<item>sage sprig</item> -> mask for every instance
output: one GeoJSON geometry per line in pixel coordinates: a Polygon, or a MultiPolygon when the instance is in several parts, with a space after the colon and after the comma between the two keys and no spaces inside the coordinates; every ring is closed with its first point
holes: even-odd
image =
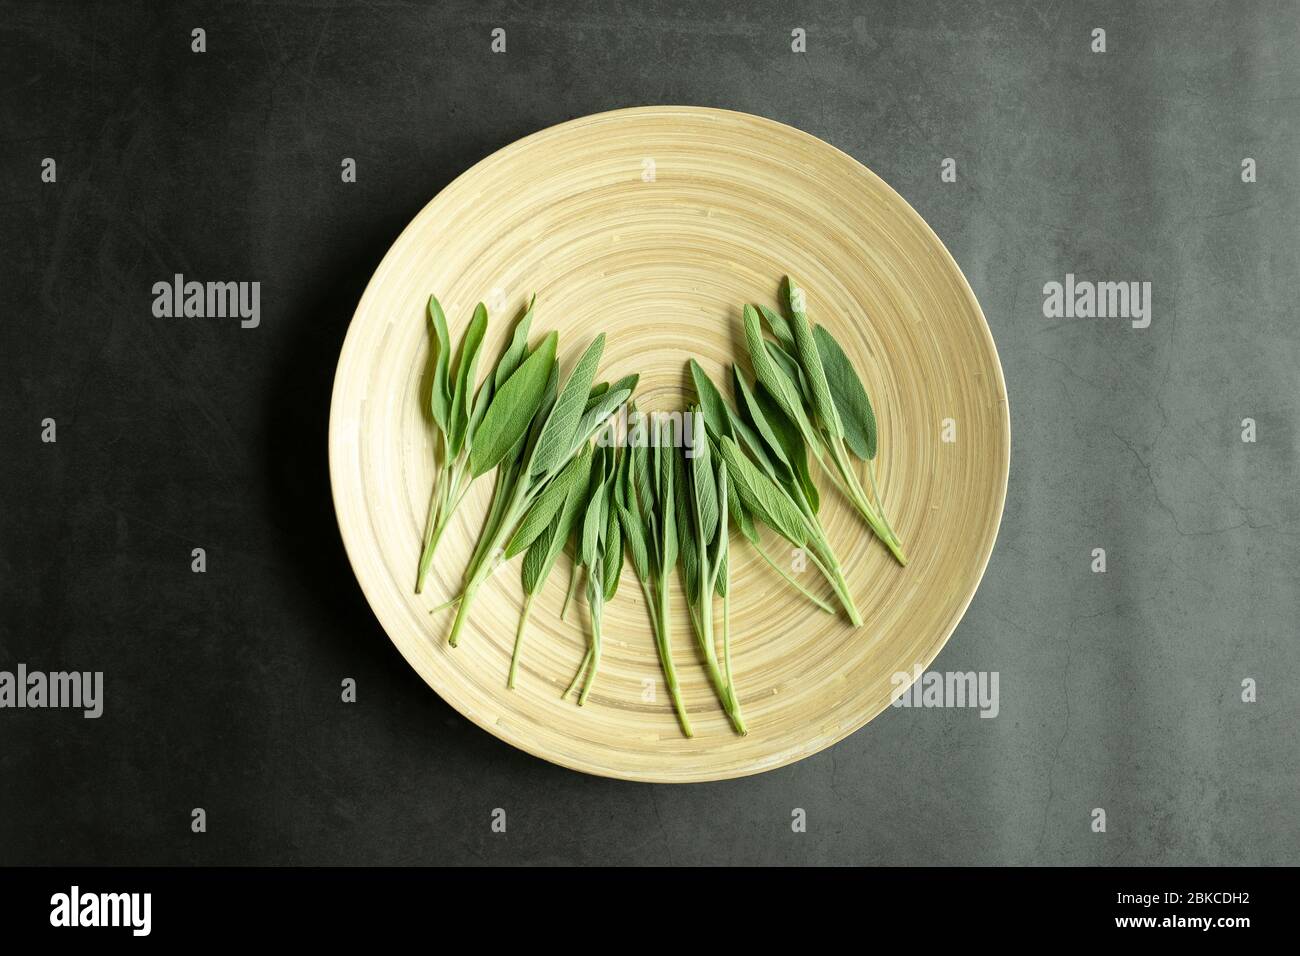
{"type": "Polygon", "coordinates": [[[440,540],[473,481],[495,467],[527,428],[541,401],[543,388],[554,358],[557,338],[553,332],[530,354],[527,341],[533,313],[532,301],[515,328],[513,336],[491,372],[476,390],[477,368],[489,317],[482,302],[476,308],[459,346],[454,369],[450,360],[450,342],[445,315],[436,297],[432,295],[427,306],[434,347],[430,410],[438,437],[438,472],[431,495],[415,588],[416,594],[421,592],[440,540]],[[528,370],[516,378],[516,374],[526,365],[528,370]]]}
{"type": "MultiPolygon", "coordinates": [[[[693,731],[681,693],[671,649],[671,622],[668,582],[677,561],[677,544],[671,471],[659,467],[660,441],[654,441],[649,449],[643,442],[630,443],[622,457],[622,474],[616,486],[615,502],[634,573],[642,590],[667,689],[684,736],[693,737],[693,731]]],[[[629,416],[638,415],[636,407],[630,405],[629,416]]]]}
{"type": "Polygon", "coordinates": [[[744,735],[747,731],[732,677],[730,648],[728,470],[721,462],[715,467],[699,405],[689,410],[699,424],[693,432],[698,438],[680,454],[672,451],[675,510],[679,542],[686,545],[679,550],[679,567],[697,643],[708,675],[723,708],[737,733],[744,735]],[[713,598],[715,594],[723,599],[722,630],[723,663],[720,667],[715,643],[713,598]]]}
{"type": "Polygon", "coordinates": [[[841,346],[824,326],[811,326],[806,314],[806,296],[793,280],[785,279],[789,320],[763,307],[743,306],[745,340],[756,378],[797,430],[801,438],[822,469],[901,564],[908,562],[902,545],[886,518],[875,484],[874,463],[877,447],[877,424],[865,387],[841,346]],[[866,493],[850,460],[851,456],[867,463],[872,495],[866,493]],[[762,327],[765,321],[776,342],[764,338],[762,327]]]}
{"type": "Polygon", "coordinates": [[[566,698],[580,682],[582,687],[577,701],[580,706],[585,704],[598,673],[601,660],[604,603],[612,599],[618,588],[623,562],[623,546],[620,526],[615,503],[617,478],[619,473],[619,458],[615,446],[603,446],[596,449],[585,504],[585,512],[580,527],[578,559],[587,570],[587,598],[590,626],[588,649],[573,680],[562,696],[566,698]]]}
{"type": "Polygon", "coordinates": [[[828,613],[833,610],[787,574],[759,546],[754,520],[766,525],[797,548],[803,549],[831,586],[854,625],[862,623],[837,558],[818,519],[818,493],[808,474],[802,444],[789,421],[757,390],[751,388],[737,368],[733,367],[733,383],[742,415],[731,408],[697,362],[691,361],[691,373],[698,394],[710,396],[701,403],[707,434],[728,470],[729,509],[737,516],[737,525],[762,556],[787,582],[828,613]],[[720,443],[725,439],[738,449],[734,456],[720,443]],[[741,445],[750,452],[750,458],[739,452],[741,445]]]}
{"type": "Polygon", "coordinates": [[[562,551],[585,503],[592,460],[591,447],[585,446],[538,498],[506,547],[504,555],[508,558],[526,549],[521,571],[521,582],[525,595],[507,679],[507,688],[514,689],[525,631],[534,598],[544,585],[558,556],[562,551]]]}
{"type": "Polygon", "coordinates": [[[630,398],[635,387],[635,377],[606,388],[594,397],[590,395],[605,341],[603,332],[593,340],[551,402],[546,399],[550,387],[543,387],[537,414],[529,417],[522,426],[529,438],[508,468],[498,470],[498,480],[485,529],[466,572],[448,642],[455,647],[479,588],[494,571],[497,558],[536,500],[576,454],[581,451],[612,411],[630,398]]]}

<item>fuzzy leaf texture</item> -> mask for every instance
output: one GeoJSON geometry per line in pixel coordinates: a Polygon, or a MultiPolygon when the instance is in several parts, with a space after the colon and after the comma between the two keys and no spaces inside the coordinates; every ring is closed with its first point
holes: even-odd
{"type": "Polygon", "coordinates": [[[562,388],[539,436],[529,471],[532,476],[547,474],[560,466],[571,452],[575,432],[586,405],[588,394],[597,371],[606,336],[602,332],[589,345],[562,388]]]}
{"type": "Polygon", "coordinates": [[[588,481],[592,455],[590,446],[586,446],[546,486],[534,502],[505,548],[505,557],[509,558],[521,552],[546,530],[562,507],[575,483],[581,482],[585,485],[588,481]]]}
{"type": "Polygon", "coordinates": [[[728,470],[728,479],[736,484],[741,500],[751,513],[793,544],[801,547],[807,542],[807,526],[801,513],[786,492],[751,463],[731,439],[722,439],[720,450],[728,470]]]}
{"type": "Polygon", "coordinates": [[[449,381],[450,349],[450,340],[445,315],[436,297],[431,295],[428,304],[429,323],[433,333],[433,371],[431,387],[430,406],[431,415],[441,431],[446,435],[450,416],[451,397],[449,381]]]}
{"type": "Polygon", "coordinates": [[[734,438],[728,406],[721,394],[699,364],[692,358],[689,362],[690,371],[703,415],[708,430],[716,439],[725,436],[734,438]]]}
{"type": "Polygon", "coordinates": [[[827,375],[832,397],[838,410],[843,427],[845,444],[855,456],[864,461],[874,459],[877,449],[877,425],[872,406],[862,381],[842,347],[826,329],[819,325],[814,328],[813,333],[827,375]]]}
{"type": "Polygon", "coordinates": [[[779,403],[783,411],[807,431],[811,432],[811,424],[807,419],[797,385],[773,359],[762,334],[757,312],[750,306],[746,305],[744,311],[745,336],[750,359],[758,381],[767,387],[779,403]]]}
{"type": "Polygon", "coordinates": [[[551,331],[496,393],[478,428],[470,456],[471,474],[478,477],[495,467],[513,450],[516,454],[542,404],[555,364],[555,356],[558,339],[557,333],[551,331]]]}
{"type": "Polygon", "coordinates": [[[812,406],[822,427],[835,438],[843,438],[843,428],[834,403],[815,339],[805,312],[800,308],[804,295],[791,278],[787,277],[787,282],[792,319],[791,323],[797,355],[811,394],[812,406]]]}
{"type": "Polygon", "coordinates": [[[536,297],[534,294],[524,315],[516,325],[509,345],[499,360],[491,380],[496,389],[500,389],[528,356],[528,341],[536,297]]]}
{"type": "Polygon", "coordinates": [[[793,351],[795,347],[794,335],[790,325],[785,318],[773,310],[760,304],[757,308],[775,339],[788,351],[793,351]]]}
{"type": "MultiPolygon", "coordinates": [[[[700,549],[704,551],[714,539],[718,528],[720,506],[717,491],[717,481],[709,451],[709,442],[705,435],[696,444],[694,457],[688,459],[692,480],[700,549]]],[[[697,421],[701,416],[697,414],[697,421]]]]}
{"type": "Polygon", "coordinates": [[[464,445],[468,429],[474,397],[478,358],[487,328],[488,319],[485,307],[480,302],[461,341],[455,374],[448,431],[450,449],[453,456],[459,455],[464,445]]]}

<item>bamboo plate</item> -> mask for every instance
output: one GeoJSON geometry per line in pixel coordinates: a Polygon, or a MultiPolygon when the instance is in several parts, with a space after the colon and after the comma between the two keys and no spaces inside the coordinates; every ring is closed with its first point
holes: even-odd
{"type": "Polygon", "coordinates": [[[945,247],[912,208],[870,170],[814,136],[752,115],[691,107],[649,107],[593,115],[541,131],[493,154],[456,179],[418,214],[383,259],[358,305],[339,360],[331,407],[330,466],[336,511],[350,562],[382,626],[413,668],[456,710],[496,736],[532,754],[579,771],[641,781],[680,782],[722,779],[774,769],[821,750],[863,726],[891,702],[893,674],[929,666],[957,624],[976,589],[993,546],[1005,496],[1009,458],[1009,423],[1004,382],[991,334],[970,288],[945,247]],[[534,335],[557,328],[565,370],[599,330],[609,333],[601,379],[641,372],[638,400],[643,410],[681,408],[688,394],[684,363],[693,355],[725,390],[724,364],[744,355],[739,305],[747,300],[776,304],[778,281],[788,271],[807,289],[810,320],[829,326],[862,373],[880,420],[879,489],[912,563],[900,568],[824,479],[822,518],[866,622],[860,630],[818,610],[782,583],[743,541],[733,556],[733,659],[749,736],[733,735],[700,668],[680,594],[673,634],[675,655],[696,736],[683,739],[671,709],[639,589],[629,569],[605,614],[603,667],[585,708],[559,698],[586,649],[585,604],[558,621],[570,563],[562,557],[534,606],[517,688],[504,685],[521,601],[518,558],[501,568],[483,589],[457,649],[445,644],[451,613],[429,611],[454,593],[492,493],[491,475],[475,483],[445,536],[424,594],[412,590],[432,476],[433,435],[427,417],[427,296],[437,293],[457,339],[477,301],[487,301],[492,319],[483,353],[493,361],[529,295],[538,293],[534,335]]]}

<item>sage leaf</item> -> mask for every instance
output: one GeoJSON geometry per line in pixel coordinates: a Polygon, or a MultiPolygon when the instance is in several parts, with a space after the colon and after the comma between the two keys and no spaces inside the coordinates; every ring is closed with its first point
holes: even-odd
{"type": "Polygon", "coordinates": [[[495,395],[479,426],[470,455],[471,475],[478,477],[495,467],[525,438],[546,394],[547,387],[553,376],[558,335],[551,331],[495,395]]]}
{"type": "Polygon", "coordinates": [[[616,391],[611,390],[598,400],[594,406],[585,411],[579,420],[573,433],[573,443],[575,447],[588,441],[600,428],[607,418],[632,395],[631,389],[621,388],[616,391]]]}
{"type": "Polygon", "coordinates": [[[835,438],[843,438],[843,427],[836,409],[814,336],[806,315],[802,308],[805,296],[793,280],[787,276],[786,280],[792,317],[791,325],[797,354],[811,393],[812,407],[821,425],[835,438]]]}
{"type": "Polygon", "coordinates": [[[450,341],[446,319],[440,304],[435,296],[431,295],[428,304],[429,323],[433,333],[433,346],[436,351],[433,360],[433,372],[430,399],[430,411],[433,419],[443,433],[447,433],[450,415],[451,398],[449,381],[450,341]]]}
{"type": "Polygon", "coordinates": [[[805,442],[798,429],[784,414],[761,384],[755,391],[755,399],[768,425],[772,436],[780,447],[782,456],[791,465],[794,480],[814,514],[819,510],[819,492],[810,473],[805,442]]]}
{"type": "Polygon", "coordinates": [[[707,428],[717,439],[724,436],[734,437],[728,406],[717,388],[693,357],[689,362],[689,368],[707,428]]]}
{"type": "Polygon", "coordinates": [[[602,538],[606,527],[608,498],[606,493],[607,477],[605,473],[604,453],[607,449],[599,449],[596,454],[599,462],[593,462],[593,486],[588,501],[581,533],[579,552],[583,563],[590,569],[598,568],[602,538]]]}
{"type": "MultiPolygon", "coordinates": [[[[707,439],[697,443],[694,457],[689,459],[694,495],[700,550],[703,551],[716,535],[718,526],[720,509],[717,491],[717,480],[709,453],[709,443],[707,439]]],[[[695,410],[696,417],[703,417],[695,410]]]]}
{"type": "Polygon", "coordinates": [[[794,335],[789,323],[783,316],[769,308],[760,304],[757,308],[776,340],[788,351],[793,351],[795,347],[794,335]]]}
{"type": "Polygon", "coordinates": [[[592,456],[590,446],[586,446],[579,454],[575,455],[559,474],[549,482],[534,502],[505,548],[505,557],[510,558],[524,550],[540,535],[545,531],[564,504],[574,484],[580,481],[584,483],[588,482],[592,456]]]}
{"type": "Polygon", "coordinates": [[[611,481],[607,489],[606,514],[607,525],[603,542],[602,567],[602,580],[604,587],[604,597],[606,601],[612,600],[618,589],[624,557],[624,552],[620,522],[613,498],[614,483],[611,481]]]}
{"type": "Polygon", "coordinates": [[[843,424],[845,445],[860,460],[868,461],[875,458],[877,450],[877,424],[869,398],[862,382],[847,355],[834,337],[821,325],[814,327],[813,333],[827,376],[832,396],[843,424]]]}
{"type": "Polygon", "coordinates": [[[530,474],[535,476],[550,473],[567,459],[573,446],[573,437],[586,403],[589,390],[595,377],[606,337],[602,332],[591,343],[568,378],[543,426],[533,456],[530,474]]]}
{"type": "Polygon", "coordinates": [[[729,479],[736,484],[741,500],[749,511],[783,537],[800,548],[807,542],[807,525],[803,516],[787,493],[749,461],[732,439],[723,439],[720,445],[721,454],[726,464],[729,479]]]}
{"type": "Polygon", "coordinates": [[[454,379],[448,429],[449,444],[453,458],[459,454],[464,445],[474,393],[478,356],[486,332],[488,321],[486,309],[480,302],[461,341],[454,379]]]}
{"type": "Polygon", "coordinates": [[[762,334],[757,312],[747,304],[744,309],[745,336],[750,359],[758,381],[766,386],[789,417],[797,423],[806,434],[813,434],[812,427],[804,411],[797,385],[771,357],[762,334]]]}
{"type": "Polygon", "coordinates": [[[491,381],[496,389],[500,389],[528,356],[528,339],[537,295],[533,295],[524,315],[515,326],[510,343],[498,362],[491,381]]]}
{"type": "Polygon", "coordinates": [[[591,455],[583,455],[581,459],[580,472],[569,484],[563,504],[553,517],[545,532],[534,539],[528,547],[522,571],[524,591],[529,594],[535,593],[545,582],[558,556],[562,551],[585,500],[591,462],[591,455]]]}
{"type": "Polygon", "coordinates": [[[683,454],[677,449],[670,447],[667,451],[671,462],[675,529],[679,563],[682,572],[683,586],[689,604],[694,605],[699,596],[700,551],[690,512],[692,505],[683,454]]]}
{"type": "Polygon", "coordinates": [[[764,465],[764,458],[771,466],[763,468],[772,477],[781,482],[790,482],[794,477],[794,467],[786,454],[784,445],[777,435],[775,427],[769,420],[764,408],[739,369],[734,369],[734,378],[740,405],[753,429],[758,441],[751,445],[751,451],[757,448],[759,453],[754,456],[764,465]]]}

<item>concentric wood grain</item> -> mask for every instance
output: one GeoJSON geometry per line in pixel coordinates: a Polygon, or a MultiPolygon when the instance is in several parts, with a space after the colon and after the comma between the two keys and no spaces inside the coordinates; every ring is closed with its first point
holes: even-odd
{"type": "Polygon", "coordinates": [[[409,663],[459,712],[515,747],[577,770],[622,778],[666,782],[720,779],[772,769],[816,752],[863,726],[891,702],[891,675],[930,664],[959,621],[983,573],[1001,517],[1009,460],[1009,418],[1000,364],[980,307],[947,250],[906,202],[866,168],[822,141],[786,126],[748,115],[700,108],[652,107],[594,115],[542,131],[491,155],[448,186],[409,224],[380,265],[358,306],[340,358],[331,409],[330,464],[338,520],[355,573],[380,622],[409,663]],[[507,692],[504,682],[521,600],[518,559],[501,568],[482,592],[458,648],[445,644],[451,613],[429,613],[455,591],[491,494],[490,475],[474,485],[444,541],[424,595],[411,593],[432,476],[432,433],[426,417],[426,297],[436,291],[458,337],[477,301],[499,299],[484,353],[495,357],[528,295],[539,294],[534,331],[558,329],[566,369],[597,331],[608,332],[603,378],[640,371],[642,408],[677,408],[686,396],[685,361],[695,355],[720,384],[725,364],[743,355],[739,306],[745,300],[775,303],[778,279],[788,271],[808,290],[810,318],[832,328],[864,376],[880,421],[880,490],[912,562],[900,568],[825,480],[822,517],[866,621],[860,629],[820,612],[785,586],[747,547],[740,546],[733,564],[733,656],[749,736],[733,735],[704,677],[680,600],[673,633],[677,662],[697,736],[682,738],[666,695],[639,588],[629,570],[606,613],[604,664],[586,707],[559,698],[585,650],[585,605],[564,624],[557,619],[570,564],[563,556],[535,606],[517,689],[507,692]],[[943,420],[955,421],[956,442],[941,441],[943,420]]]}

